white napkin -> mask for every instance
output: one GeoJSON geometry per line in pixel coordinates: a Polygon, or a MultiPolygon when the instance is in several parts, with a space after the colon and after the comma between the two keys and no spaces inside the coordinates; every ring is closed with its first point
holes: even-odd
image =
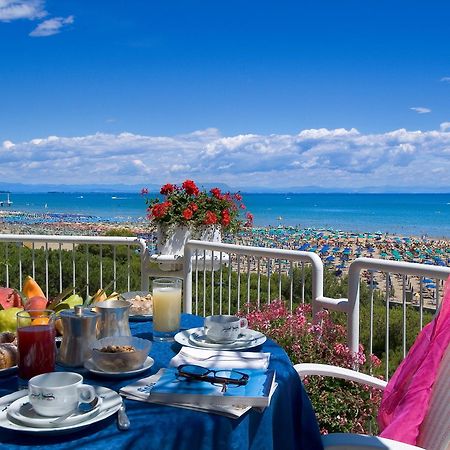
{"type": "Polygon", "coordinates": [[[267,369],[269,364],[270,357],[270,353],[256,352],[224,351],[206,350],[183,346],[179,353],[171,359],[169,366],[173,367],[177,367],[182,364],[193,364],[208,368],[229,369],[267,369]]]}

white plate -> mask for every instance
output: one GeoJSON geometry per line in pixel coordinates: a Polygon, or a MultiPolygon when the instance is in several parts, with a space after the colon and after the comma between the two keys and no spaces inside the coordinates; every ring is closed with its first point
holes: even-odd
{"type": "Polygon", "coordinates": [[[259,346],[266,341],[266,336],[258,331],[246,329],[242,336],[239,340],[232,343],[216,343],[208,341],[204,338],[204,327],[198,327],[181,331],[174,336],[175,341],[182,345],[197,348],[207,348],[219,350],[241,350],[248,349],[259,346]]]}
{"type": "Polygon", "coordinates": [[[11,375],[17,371],[18,367],[17,365],[11,367],[3,369],[0,369],[0,377],[7,376],[7,375],[11,375]]]}
{"type": "MultiPolygon", "coordinates": [[[[126,300],[129,301],[134,298],[135,298],[137,294],[144,297],[149,294],[149,291],[129,291],[131,292],[126,292],[121,294],[121,297],[126,300]]],[[[130,312],[129,316],[129,320],[134,321],[147,321],[152,319],[153,315],[154,314],[131,314],[130,312]]]]}
{"type": "Polygon", "coordinates": [[[139,374],[147,370],[153,366],[154,362],[153,357],[152,359],[149,355],[144,362],[141,368],[129,371],[120,372],[116,372],[104,371],[98,368],[94,363],[92,358],[88,360],[84,363],[84,367],[89,371],[94,374],[104,376],[111,378],[124,378],[131,377],[135,375],[139,374]]]}
{"type": "Polygon", "coordinates": [[[97,397],[98,401],[97,405],[91,410],[87,412],[78,411],[63,420],[58,420],[58,417],[45,417],[37,414],[29,402],[29,398],[26,394],[25,396],[16,400],[8,407],[7,414],[10,419],[15,422],[19,422],[27,426],[39,428],[48,428],[68,426],[85,421],[92,417],[96,416],[100,412],[100,408],[103,401],[101,397],[97,397]]]}
{"type": "Polygon", "coordinates": [[[97,395],[102,398],[102,403],[97,415],[81,422],[75,424],[64,426],[60,426],[53,428],[46,428],[32,427],[24,425],[17,421],[10,419],[7,412],[12,403],[18,399],[27,396],[27,390],[18,391],[0,398],[0,427],[3,428],[16,431],[23,433],[40,434],[44,435],[65,434],[80,430],[90,425],[101,421],[116,413],[122,404],[122,400],[119,394],[112,390],[101,386],[94,386],[97,395]]]}

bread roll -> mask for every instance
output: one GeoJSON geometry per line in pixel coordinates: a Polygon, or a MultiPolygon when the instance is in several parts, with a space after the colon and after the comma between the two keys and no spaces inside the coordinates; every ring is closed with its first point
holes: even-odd
{"type": "Polygon", "coordinates": [[[0,369],[5,369],[17,365],[18,355],[18,351],[16,346],[10,343],[0,344],[0,369]]]}

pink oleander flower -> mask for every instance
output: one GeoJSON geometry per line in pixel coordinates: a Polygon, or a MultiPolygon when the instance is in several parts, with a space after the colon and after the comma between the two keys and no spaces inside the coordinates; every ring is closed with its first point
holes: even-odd
{"type": "MultiPolygon", "coordinates": [[[[302,304],[290,312],[283,301],[275,300],[268,305],[263,305],[259,311],[253,304],[246,305],[248,312],[240,314],[248,319],[249,328],[261,331],[284,348],[293,363],[321,363],[335,365],[346,368],[358,367],[360,371],[370,372],[371,368],[379,366],[380,360],[374,355],[367,355],[361,345],[356,354],[352,354],[346,343],[346,327],[334,321],[329,311],[323,310],[313,318],[311,304],[302,304]]],[[[381,397],[380,391],[370,387],[361,387],[356,383],[339,380],[331,377],[316,377],[308,376],[303,381],[313,404],[323,434],[340,431],[363,433],[369,432],[368,424],[375,417],[381,397]]]]}

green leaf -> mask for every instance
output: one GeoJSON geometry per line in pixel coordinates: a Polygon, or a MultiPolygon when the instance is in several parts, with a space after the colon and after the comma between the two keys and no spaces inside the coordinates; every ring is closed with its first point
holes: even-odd
{"type": "Polygon", "coordinates": [[[54,308],[54,312],[57,314],[61,311],[67,309],[71,309],[69,305],[66,303],[60,303],[54,308]]]}
{"type": "Polygon", "coordinates": [[[70,286],[64,290],[59,294],[52,300],[50,302],[48,306],[48,309],[52,309],[55,310],[55,308],[58,304],[62,302],[64,298],[65,298],[73,291],[74,287],[75,286],[70,286]]]}

